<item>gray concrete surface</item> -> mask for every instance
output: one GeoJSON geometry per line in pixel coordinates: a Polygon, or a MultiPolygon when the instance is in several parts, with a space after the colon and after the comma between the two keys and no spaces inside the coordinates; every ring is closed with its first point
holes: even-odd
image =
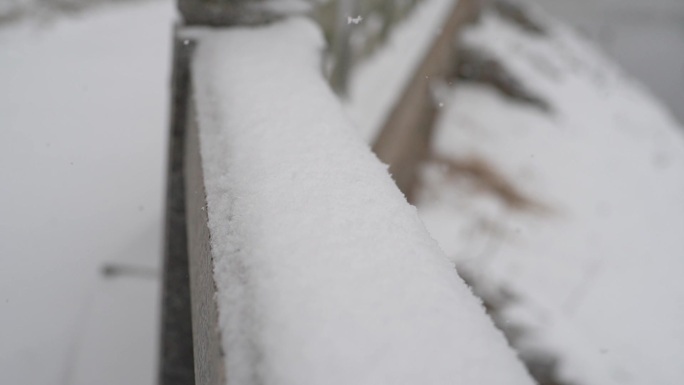
{"type": "Polygon", "coordinates": [[[631,0],[527,0],[531,3],[535,4],[554,16],[567,22],[581,31],[600,46],[630,74],[637,78],[667,105],[677,119],[684,124],[684,0],[651,0],[647,1],[631,0]]]}

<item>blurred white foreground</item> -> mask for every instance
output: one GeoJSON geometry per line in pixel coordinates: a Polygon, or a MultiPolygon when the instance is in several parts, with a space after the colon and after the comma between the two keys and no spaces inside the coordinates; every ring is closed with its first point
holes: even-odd
{"type": "Polygon", "coordinates": [[[0,28],[0,225],[0,383],[17,385],[80,384],[152,384],[156,374],[158,307],[161,233],[162,189],[166,135],[172,2],[157,1],[119,6],[108,6],[41,24],[29,20],[0,28]],[[146,273],[104,277],[101,272],[105,264],[130,266],[146,273]]]}

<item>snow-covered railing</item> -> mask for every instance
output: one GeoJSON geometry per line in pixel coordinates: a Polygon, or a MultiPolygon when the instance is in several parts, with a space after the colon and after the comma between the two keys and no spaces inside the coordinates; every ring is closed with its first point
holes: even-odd
{"type": "MultiPolygon", "coordinates": [[[[297,18],[262,27],[234,27],[221,30],[179,29],[176,44],[167,230],[162,350],[160,383],[167,385],[194,382],[198,384],[445,383],[502,384],[530,383],[528,377],[480,305],[428,235],[411,207],[346,115],[323,75],[323,35],[312,22],[297,18]]],[[[447,64],[448,59],[428,60],[430,72],[447,64]]]]}
{"type": "Polygon", "coordinates": [[[175,106],[185,109],[186,132],[183,164],[192,304],[195,374],[197,384],[453,384],[531,384],[524,370],[478,302],[444,256],[388,174],[349,121],[321,72],[322,35],[315,25],[301,18],[262,27],[191,31],[181,45],[192,46],[187,91],[193,95],[175,106]]]}

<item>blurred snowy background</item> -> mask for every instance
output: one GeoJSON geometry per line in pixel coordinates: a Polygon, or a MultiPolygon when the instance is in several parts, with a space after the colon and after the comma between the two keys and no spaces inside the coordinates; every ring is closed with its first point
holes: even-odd
{"type": "MultiPolygon", "coordinates": [[[[0,0],[0,241],[0,384],[153,384],[156,374],[163,187],[164,183],[171,33],[175,12],[171,0],[92,0],[0,0]]],[[[680,121],[684,121],[684,2],[673,0],[638,1],[534,0],[540,6],[574,26],[596,42],[623,67],[664,100],[680,121]]]]}
{"type": "Polygon", "coordinates": [[[629,0],[531,0],[530,3],[539,5],[544,10],[575,27],[596,43],[625,70],[639,79],[670,108],[680,122],[684,121],[684,0],[653,0],[649,1],[629,0]]]}

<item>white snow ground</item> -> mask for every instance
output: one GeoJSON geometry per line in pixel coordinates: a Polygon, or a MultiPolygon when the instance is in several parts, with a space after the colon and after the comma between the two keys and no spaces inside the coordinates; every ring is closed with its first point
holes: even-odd
{"type": "Polygon", "coordinates": [[[0,225],[0,384],[153,384],[156,372],[159,277],[122,276],[105,279],[100,273],[104,263],[140,266],[158,273],[160,264],[162,189],[164,170],[169,74],[171,23],[174,13],[171,1],[157,1],[121,6],[105,6],[66,18],[58,18],[45,25],[30,20],[0,28],[0,225]]]}
{"type": "Polygon", "coordinates": [[[427,167],[425,174],[426,183],[418,207],[421,216],[434,237],[458,266],[472,275],[472,279],[484,292],[495,293],[501,288],[512,296],[502,315],[506,323],[525,331],[516,342],[525,354],[559,358],[558,375],[569,383],[587,385],[634,384],[684,384],[684,279],[684,140],[682,131],[669,112],[642,87],[599,54],[588,43],[556,22],[547,19],[550,38],[533,36],[490,14],[481,25],[467,33],[465,41],[489,51],[530,89],[551,103],[552,113],[511,100],[486,86],[461,84],[452,91],[433,142],[437,155],[456,158],[475,156],[485,160],[527,195],[549,208],[546,212],[528,212],[508,208],[502,201],[477,189],[468,178],[448,178],[440,167],[427,167]]]}
{"type": "Polygon", "coordinates": [[[192,72],[195,89],[217,295],[226,377],[232,384],[341,384],[529,384],[533,383],[484,310],[423,227],[414,208],[408,204],[382,165],[349,121],[321,73],[322,34],[309,20],[297,19],[262,28],[204,32],[200,37],[192,72]]]}

